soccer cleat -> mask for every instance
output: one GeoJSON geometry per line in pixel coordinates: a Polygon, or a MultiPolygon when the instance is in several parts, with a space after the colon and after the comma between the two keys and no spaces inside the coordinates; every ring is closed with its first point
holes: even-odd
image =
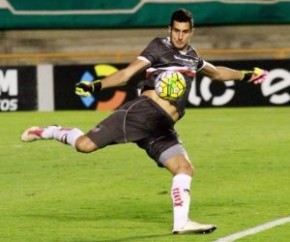
{"type": "Polygon", "coordinates": [[[24,142],[30,142],[42,139],[49,139],[49,137],[47,137],[48,134],[52,132],[56,129],[60,129],[62,127],[57,125],[53,125],[51,126],[46,127],[42,127],[34,126],[29,128],[25,131],[22,134],[20,139],[24,142]],[[46,134],[44,136],[43,134],[44,130],[46,134]]]}
{"type": "Polygon", "coordinates": [[[42,138],[41,135],[43,133],[44,129],[45,128],[34,126],[27,129],[27,130],[22,133],[21,137],[21,141],[27,142],[31,142],[42,138]]]}
{"type": "Polygon", "coordinates": [[[204,234],[213,232],[217,227],[214,225],[206,224],[202,224],[188,220],[184,226],[178,229],[174,229],[173,232],[173,234],[184,234],[189,233],[204,234]]]}

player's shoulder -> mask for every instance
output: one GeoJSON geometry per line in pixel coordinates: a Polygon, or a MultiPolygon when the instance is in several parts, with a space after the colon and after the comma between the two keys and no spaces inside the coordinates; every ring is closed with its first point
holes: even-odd
{"type": "Polygon", "coordinates": [[[170,42],[168,38],[164,37],[156,37],[152,39],[151,44],[160,45],[165,45],[170,44],[170,42]]]}
{"type": "Polygon", "coordinates": [[[166,38],[158,37],[155,38],[151,40],[151,41],[146,48],[147,51],[160,53],[161,52],[165,49],[167,49],[167,42],[166,38]]]}
{"type": "Polygon", "coordinates": [[[189,45],[188,50],[188,54],[194,55],[195,56],[199,56],[197,51],[195,47],[193,45],[189,45]]]}

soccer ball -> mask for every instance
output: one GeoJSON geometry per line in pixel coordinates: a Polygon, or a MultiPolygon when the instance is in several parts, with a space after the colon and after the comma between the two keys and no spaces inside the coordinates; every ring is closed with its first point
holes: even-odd
{"type": "Polygon", "coordinates": [[[186,87],[186,82],[183,75],[179,72],[175,71],[165,71],[161,73],[160,73],[155,80],[155,90],[160,97],[167,100],[175,100],[179,98],[184,94],[186,87]]]}

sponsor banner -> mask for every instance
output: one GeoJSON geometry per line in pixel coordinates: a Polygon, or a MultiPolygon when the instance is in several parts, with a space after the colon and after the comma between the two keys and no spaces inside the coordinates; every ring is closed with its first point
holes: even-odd
{"type": "Polygon", "coordinates": [[[83,65],[61,66],[59,65],[54,67],[54,90],[55,96],[54,100],[55,110],[77,110],[81,109],[98,110],[114,110],[126,101],[130,100],[137,96],[137,88],[133,81],[142,78],[142,75],[138,75],[129,82],[128,85],[104,90],[95,96],[85,97],[80,97],[74,94],[74,88],[76,83],[80,81],[86,81],[90,82],[109,75],[128,65],[126,64],[113,65],[107,64],[100,64],[96,65],[83,65]]]}
{"type": "Polygon", "coordinates": [[[0,108],[1,112],[6,111],[37,110],[37,102],[36,67],[29,66],[21,67],[15,67],[12,66],[8,67],[0,67],[0,108]]]}
{"type": "MultiPolygon", "coordinates": [[[[254,85],[250,83],[229,81],[227,82],[213,82],[208,78],[201,75],[197,76],[192,85],[188,101],[188,107],[228,107],[267,106],[279,106],[290,105],[290,60],[252,60],[250,61],[231,61],[213,62],[216,66],[221,65],[237,69],[251,69],[255,66],[269,70],[269,78],[261,85],[254,85]]],[[[126,64],[113,65],[107,64],[94,65],[54,66],[54,85],[55,99],[54,101],[56,110],[76,110],[80,109],[99,110],[111,110],[115,109],[125,102],[137,96],[137,83],[144,78],[144,73],[134,76],[130,82],[125,86],[104,90],[95,96],[89,97],[79,97],[74,94],[74,84],[80,81],[92,81],[109,75],[120,69],[128,65],[126,64]]]]}
{"type": "Polygon", "coordinates": [[[22,0],[0,0],[0,29],[48,29],[65,28],[69,29],[82,28],[135,28],[164,27],[168,25],[172,12],[180,8],[184,8],[188,9],[193,13],[196,25],[201,26],[213,25],[254,24],[283,24],[290,23],[290,2],[286,0],[254,0],[250,1],[240,0],[227,1],[215,0],[188,0],[184,1],[176,0],[164,0],[160,1],[148,0],[128,0],[124,1],[108,0],[65,1],[53,0],[48,1],[22,0]]]}
{"type": "Polygon", "coordinates": [[[269,71],[269,75],[265,82],[260,85],[255,85],[251,83],[230,81],[228,82],[212,82],[209,78],[198,75],[192,86],[188,101],[188,107],[209,107],[232,106],[236,107],[257,106],[277,106],[290,105],[290,60],[247,60],[245,61],[227,61],[213,62],[214,65],[219,66],[225,66],[237,69],[241,69],[250,70],[254,67],[259,67],[269,71]]]}

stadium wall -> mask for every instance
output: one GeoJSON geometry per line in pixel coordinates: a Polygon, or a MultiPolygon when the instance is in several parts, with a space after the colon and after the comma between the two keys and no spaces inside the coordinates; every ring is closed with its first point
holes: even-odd
{"type": "Polygon", "coordinates": [[[172,12],[178,8],[186,8],[194,13],[196,25],[200,26],[217,25],[258,24],[273,24],[290,23],[290,1],[280,0],[231,0],[217,0],[213,1],[201,0],[130,0],[123,1],[107,0],[66,1],[52,0],[48,1],[22,0],[0,0],[0,28],[5,29],[46,29],[65,28],[69,29],[84,28],[129,28],[160,27],[168,24],[168,20],[172,12]]]}
{"type": "MultiPolygon", "coordinates": [[[[102,91],[97,97],[80,97],[74,94],[74,84],[80,81],[92,81],[102,76],[109,75],[128,64],[108,64],[86,65],[48,65],[26,66],[10,66],[0,67],[0,108],[1,112],[14,111],[35,110],[42,111],[67,110],[114,110],[124,102],[138,96],[138,80],[142,80],[144,74],[142,73],[134,77],[127,86],[118,87],[102,91]]],[[[290,106],[290,59],[286,60],[265,60],[229,61],[213,62],[217,65],[225,65],[235,68],[248,69],[255,65],[263,68],[269,70],[269,78],[261,85],[256,86],[250,83],[229,81],[225,83],[213,82],[208,78],[198,75],[192,85],[187,105],[188,108],[209,107],[237,107],[260,106],[290,106]]]]}
{"type": "MultiPolygon", "coordinates": [[[[107,63],[126,63],[132,61],[151,40],[156,36],[165,36],[169,33],[167,27],[155,29],[97,30],[26,30],[18,31],[14,30],[4,31],[0,31],[0,65],[22,65],[53,64],[82,64],[107,63]]],[[[290,58],[290,25],[273,25],[255,26],[229,26],[199,27],[195,29],[192,44],[198,51],[200,55],[207,60],[264,59],[275,59],[290,58]]]]}

